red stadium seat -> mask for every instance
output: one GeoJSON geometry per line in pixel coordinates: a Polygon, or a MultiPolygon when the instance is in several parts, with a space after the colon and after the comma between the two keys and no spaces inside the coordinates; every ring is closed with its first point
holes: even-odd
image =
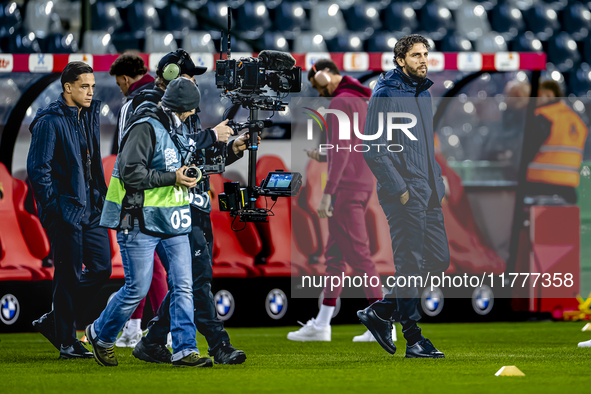
{"type": "MultiPolygon", "coordinates": [[[[257,200],[257,207],[262,208],[273,206],[273,212],[274,216],[270,217],[268,223],[257,223],[256,226],[264,242],[263,247],[263,256],[265,263],[258,266],[264,276],[295,276],[308,272],[307,265],[307,259],[301,253],[297,247],[293,248],[292,231],[291,198],[278,198],[276,202],[272,202],[269,198],[262,197],[257,200]]],[[[257,185],[261,183],[271,171],[280,170],[289,171],[280,156],[270,155],[264,155],[257,161],[257,185]]]]}
{"type": "Polygon", "coordinates": [[[255,258],[261,251],[263,247],[261,239],[255,227],[252,223],[247,223],[246,226],[237,219],[230,217],[229,212],[221,212],[219,209],[219,203],[217,197],[218,193],[223,192],[223,183],[230,181],[219,175],[210,176],[210,183],[212,190],[211,206],[212,204],[211,218],[214,237],[213,266],[213,277],[240,278],[253,277],[260,276],[260,272],[255,265],[255,258]],[[239,229],[244,227],[243,231],[233,231],[232,227],[239,229]]]}
{"type": "Polygon", "coordinates": [[[0,246],[2,250],[0,254],[0,281],[33,281],[51,279],[51,269],[42,267],[42,260],[50,252],[50,246],[47,236],[38,219],[24,210],[24,202],[28,188],[24,182],[13,178],[4,165],[0,163],[0,217],[2,217],[2,226],[0,226],[0,246]]]}
{"type": "MultiPolygon", "coordinates": [[[[121,257],[120,252],[120,248],[117,242],[117,234],[115,230],[109,230],[110,245],[111,249],[111,254],[112,272],[110,278],[115,279],[124,279],[124,271],[121,257]]],[[[108,187],[111,177],[114,167],[117,155],[113,154],[102,159],[105,180],[108,187]]]]}

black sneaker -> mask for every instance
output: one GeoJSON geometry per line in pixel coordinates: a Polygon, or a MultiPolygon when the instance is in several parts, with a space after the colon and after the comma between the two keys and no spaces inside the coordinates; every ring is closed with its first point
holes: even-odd
{"type": "Polygon", "coordinates": [[[93,355],[98,364],[102,366],[113,367],[118,365],[118,363],[114,351],[114,344],[110,347],[105,347],[101,346],[97,343],[96,338],[93,338],[91,334],[91,325],[86,327],[85,333],[87,338],[93,349],[93,355]]]}
{"type": "Polygon", "coordinates": [[[60,350],[60,354],[59,359],[89,359],[94,358],[93,353],[87,350],[80,341],[77,341],[72,345],[65,347],[61,344],[60,350]]]}
{"type": "Polygon", "coordinates": [[[145,362],[171,364],[171,354],[165,345],[161,344],[148,344],[145,338],[142,338],[137,344],[132,352],[133,356],[145,362]]]}
{"type": "Polygon", "coordinates": [[[364,324],[384,350],[391,354],[396,354],[396,347],[392,339],[392,321],[381,319],[370,306],[368,308],[358,311],[357,315],[361,322],[364,324]]]}
{"type": "Polygon", "coordinates": [[[238,350],[234,348],[231,344],[224,341],[216,348],[209,352],[210,356],[213,356],[215,364],[220,364],[235,365],[244,363],[246,359],[246,355],[242,350],[238,350]]]}
{"type": "Polygon", "coordinates": [[[445,358],[444,354],[434,347],[429,339],[424,338],[412,346],[407,345],[406,354],[405,358],[445,358]]]}
{"type": "Polygon", "coordinates": [[[192,353],[183,358],[172,362],[173,366],[178,367],[212,367],[213,365],[211,358],[207,357],[200,357],[198,353],[192,353]]]}
{"type": "Polygon", "coordinates": [[[32,322],[33,327],[49,340],[52,345],[58,350],[61,350],[61,344],[57,340],[55,333],[55,323],[54,318],[53,311],[45,314],[38,319],[32,322]]]}

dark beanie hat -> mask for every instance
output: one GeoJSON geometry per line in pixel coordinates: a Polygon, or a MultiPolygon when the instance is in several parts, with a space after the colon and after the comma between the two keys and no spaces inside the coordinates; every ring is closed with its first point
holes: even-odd
{"type": "Polygon", "coordinates": [[[187,112],[198,108],[200,103],[200,92],[195,83],[188,79],[183,77],[180,77],[170,82],[161,101],[163,105],[177,113],[187,112]]]}

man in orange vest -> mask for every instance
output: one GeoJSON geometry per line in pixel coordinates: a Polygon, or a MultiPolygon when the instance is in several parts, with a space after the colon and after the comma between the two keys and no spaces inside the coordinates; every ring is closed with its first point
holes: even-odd
{"type": "Polygon", "coordinates": [[[575,189],[579,184],[579,171],[583,156],[584,147],[588,132],[588,128],[578,115],[567,105],[559,99],[562,95],[559,85],[554,81],[549,80],[541,83],[538,94],[535,122],[535,133],[531,152],[536,152],[528,166],[526,180],[526,195],[558,195],[562,197],[570,204],[575,204],[577,200],[575,189]]]}

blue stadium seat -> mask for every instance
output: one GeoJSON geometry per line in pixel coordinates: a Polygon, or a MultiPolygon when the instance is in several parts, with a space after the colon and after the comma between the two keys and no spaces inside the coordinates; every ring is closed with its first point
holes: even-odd
{"type": "Polygon", "coordinates": [[[55,53],[59,54],[70,53],[76,53],[78,50],[78,44],[74,37],[72,33],[64,35],[60,33],[51,34],[44,39],[42,50],[46,53],[55,53]]]}
{"type": "Polygon", "coordinates": [[[91,30],[96,31],[106,31],[111,34],[115,31],[123,26],[123,22],[118,9],[116,8],[115,3],[96,1],[91,7],[91,30]]]}
{"type": "Polygon", "coordinates": [[[144,51],[147,53],[164,53],[173,52],[177,50],[178,46],[176,41],[172,32],[155,31],[145,37],[145,42],[144,51]]]}
{"type": "Polygon", "coordinates": [[[401,3],[397,2],[389,5],[384,11],[384,27],[391,31],[406,35],[416,31],[418,24],[417,16],[413,8],[412,9],[408,3],[401,3]]]}
{"type": "Polygon", "coordinates": [[[591,13],[588,7],[581,3],[576,2],[565,8],[562,14],[562,22],[565,31],[569,33],[576,41],[580,41],[587,37],[590,29],[591,29],[591,13]]]}
{"type": "Polygon", "coordinates": [[[565,72],[570,70],[582,60],[576,43],[568,33],[564,32],[560,32],[548,41],[548,61],[554,64],[557,70],[561,72],[565,72]]]}
{"type": "Polygon", "coordinates": [[[221,28],[227,29],[227,8],[228,6],[226,2],[209,2],[199,9],[197,14],[200,28],[207,30],[213,30],[220,31],[220,27],[221,28]]]}
{"type": "Polygon", "coordinates": [[[487,13],[483,5],[470,2],[466,2],[466,4],[461,6],[454,11],[455,22],[456,30],[471,40],[475,40],[491,31],[490,23],[487,17],[487,13]]]}
{"type": "Polygon", "coordinates": [[[570,1],[571,0],[540,0],[539,3],[541,5],[554,10],[557,11],[561,11],[566,8],[570,1]]]}
{"type": "Polygon", "coordinates": [[[161,21],[160,29],[164,31],[171,31],[175,38],[179,39],[183,37],[191,30],[196,30],[198,26],[196,17],[189,9],[181,8],[176,4],[170,4],[157,10],[161,21]]]}
{"type": "Polygon", "coordinates": [[[272,50],[284,51],[289,52],[289,45],[287,40],[285,36],[280,32],[267,32],[260,38],[261,44],[261,48],[272,50]]]}
{"type": "Polygon", "coordinates": [[[363,37],[359,34],[354,32],[346,32],[340,34],[332,39],[327,40],[327,47],[330,52],[360,52],[364,50],[364,41],[363,37]]]}
{"type": "Polygon", "coordinates": [[[272,11],[273,29],[277,31],[281,31],[287,38],[292,39],[303,30],[310,30],[310,22],[307,17],[304,9],[299,3],[282,3],[272,11]]]}
{"type": "Polygon", "coordinates": [[[118,9],[124,22],[124,25],[121,31],[132,33],[132,36],[139,39],[145,38],[146,34],[150,34],[155,29],[160,28],[160,22],[158,14],[156,10],[152,5],[139,2],[133,2],[126,7],[118,9]]]}
{"type": "Polygon", "coordinates": [[[367,40],[367,52],[392,52],[397,40],[394,33],[386,32],[377,32],[367,40]]]}
{"type": "Polygon", "coordinates": [[[490,32],[478,38],[475,42],[474,46],[476,51],[483,53],[492,53],[502,51],[507,51],[507,44],[503,36],[495,32],[490,32]]]}
{"type": "Polygon", "coordinates": [[[17,33],[9,37],[8,46],[8,52],[18,54],[37,53],[41,53],[41,49],[36,37],[34,33],[23,34],[17,33]]]}
{"type": "Polygon", "coordinates": [[[489,12],[489,17],[491,22],[491,26],[493,30],[501,34],[506,40],[510,40],[514,38],[525,30],[525,24],[522,13],[518,8],[509,3],[500,4],[489,12]]]}
{"type": "Polygon", "coordinates": [[[111,42],[114,46],[119,54],[129,50],[143,51],[144,49],[145,38],[138,38],[139,34],[135,33],[114,33],[111,37],[111,42]]]}
{"type": "Polygon", "coordinates": [[[321,34],[326,40],[331,39],[346,30],[346,25],[341,11],[337,3],[327,2],[320,2],[312,6],[310,14],[311,22],[311,29],[318,34],[321,34]]]}
{"type": "Polygon", "coordinates": [[[247,39],[257,39],[267,30],[271,28],[271,22],[267,8],[264,2],[247,2],[237,9],[236,30],[241,32],[242,36],[247,39]]]}
{"type": "Polygon", "coordinates": [[[444,37],[441,43],[441,50],[445,52],[458,52],[473,51],[473,45],[465,36],[458,32],[453,32],[444,37]]]}
{"type": "Polygon", "coordinates": [[[560,29],[557,12],[554,10],[541,4],[538,4],[525,11],[524,15],[528,29],[534,33],[538,39],[545,41],[549,39],[554,33],[560,29]]]}
{"type": "Polygon", "coordinates": [[[53,5],[53,1],[29,1],[26,5],[23,24],[25,32],[34,32],[37,38],[45,38],[50,32],[50,28],[52,25],[53,14],[52,16],[53,5]]]}
{"type": "MultiPolygon", "coordinates": [[[[83,41],[83,45],[82,49],[84,53],[99,54],[117,53],[117,50],[112,41],[111,34],[105,31],[88,31],[84,33],[83,41]]],[[[125,50],[121,50],[120,53],[125,50]]]]}
{"type": "Polygon", "coordinates": [[[574,94],[578,97],[589,97],[588,94],[591,93],[591,67],[586,63],[582,63],[580,67],[576,70],[570,72],[568,78],[569,82],[568,84],[570,93],[574,94]]]}
{"type": "Polygon", "coordinates": [[[419,18],[421,30],[427,32],[433,40],[441,40],[453,27],[452,13],[447,8],[434,4],[428,4],[419,11],[419,18]]]}
{"type": "MultiPolygon", "coordinates": [[[[353,31],[362,34],[364,38],[370,37],[375,31],[380,29],[382,25],[380,18],[380,13],[377,7],[372,4],[362,4],[364,3],[354,5],[343,11],[343,14],[349,31],[353,31]]],[[[386,28],[392,29],[391,25],[386,28]]]]}
{"type": "Polygon", "coordinates": [[[22,24],[22,20],[20,10],[16,2],[5,3],[0,4],[0,37],[6,37],[10,35],[14,34],[18,31],[22,24]]]}
{"type": "Polygon", "coordinates": [[[191,31],[183,38],[181,47],[185,50],[190,53],[215,53],[216,51],[215,44],[212,37],[210,33],[201,31],[191,31]]]}
{"type": "Polygon", "coordinates": [[[327,52],[327,45],[322,35],[312,32],[303,32],[295,37],[293,44],[293,53],[319,52],[327,52]]]}
{"type": "Polygon", "coordinates": [[[515,40],[511,42],[510,46],[510,50],[520,52],[538,52],[543,51],[543,45],[540,40],[539,41],[531,31],[527,31],[523,34],[520,34],[515,40]]]}

